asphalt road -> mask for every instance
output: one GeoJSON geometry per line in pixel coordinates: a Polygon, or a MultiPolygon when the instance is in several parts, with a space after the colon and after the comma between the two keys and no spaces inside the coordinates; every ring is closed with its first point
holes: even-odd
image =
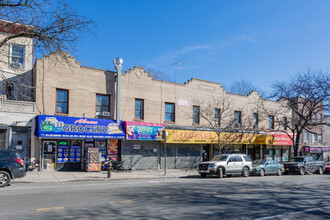
{"type": "Polygon", "coordinates": [[[184,178],[129,180],[116,180],[84,181],[65,183],[13,183],[10,187],[0,188],[0,219],[115,219],[330,219],[330,175],[319,175],[315,174],[302,176],[296,175],[289,176],[241,177],[233,177],[220,179],[216,178],[210,178],[202,179],[198,176],[192,176],[184,178]]]}

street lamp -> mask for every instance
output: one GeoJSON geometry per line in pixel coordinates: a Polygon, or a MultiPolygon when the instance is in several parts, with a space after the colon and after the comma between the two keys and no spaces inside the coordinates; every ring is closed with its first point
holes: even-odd
{"type": "Polygon", "coordinates": [[[124,60],[120,58],[116,58],[113,60],[114,66],[115,64],[115,68],[117,71],[117,95],[116,112],[116,119],[117,123],[120,123],[120,95],[121,77],[121,73],[123,61],[124,60]]]}

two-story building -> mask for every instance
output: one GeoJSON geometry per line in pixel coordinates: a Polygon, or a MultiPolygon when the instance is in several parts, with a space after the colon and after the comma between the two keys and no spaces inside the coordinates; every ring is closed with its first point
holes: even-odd
{"type": "Polygon", "coordinates": [[[120,155],[119,147],[121,143],[120,140],[125,138],[121,122],[114,121],[115,109],[115,73],[110,71],[83,66],[66,52],[56,52],[42,58],[38,58],[35,63],[33,71],[34,78],[36,107],[36,126],[35,147],[36,157],[40,159],[42,170],[100,170],[100,163],[110,158],[117,159],[120,155]]]}
{"type": "Polygon", "coordinates": [[[164,81],[153,79],[142,67],[134,67],[122,75],[120,108],[123,121],[128,121],[131,126],[127,128],[127,132],[134,130],[136,126],[142,125],[146,130],[148,125],[156,124],[160,130],[163,123],[166,128],[166,149],[164,140],[140,140],[133,136],[124,141],[122,147],[122,158],[127,168],[152,168],[163,167],[166,153],[166,166],[172,168],[189,168],[196,167],[200,160],[209,160],[215,155],[220,153],[247,153],[252,159],[271,158],[280,161],[288,161],[290,153],[292,142],[286,134],[272,132],[280,125],[275,123],[274,117],[280,117],[285,120],[291,117],[290,111],[278,111],[283,106],[279,101],[265,100],[254,90],[247,96],[228,93],[219,83],[206,81],[194,78],[183,84],[164,81]],[[221,121],[221,125],[218,130],[215,125],[221,121]]]}
{"type": "Polygon", "coordinates": [[[0,42],[5,42],[0,48],[0,149],[4,149],[8,148],[17,150],[24,157],[31,157],[34,153],[31,147],[35,144],[31,138],[33,124],[32,120],[35,114],[35,107],[32,84],[33,50],[34,42],[33,38],[23,37],[9,39],[9,37],[17,35],[21,31],[25,31],[34,27],[21,25],[1,20],[0,29],[0,42]]]}

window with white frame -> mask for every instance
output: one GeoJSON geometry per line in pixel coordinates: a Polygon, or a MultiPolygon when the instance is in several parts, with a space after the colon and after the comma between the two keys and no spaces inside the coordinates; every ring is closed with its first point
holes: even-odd
{"type": "Polygon", "coordinates": [[[313,144],[317,144],[317,135],[315,134],[313,134],[313,144]]]}
{"type": "Polygon", "coordinates": [[[313,114],[313,122],[316,123],[317,121],[317,115],[315,114],[313,114]]]}
{"type": "Polygon", "coordinates": [[[269,125],[269,129],[274,129],[274,116],[270,115],[268,117],[269,125]]]}
{"type": "Polygon", "coordinates": [[[23,45],[11,43],[10,46],[10,67],[16,69],[21,69],[23,70],[25,66],[25,46],[23,45]]]}
{"type": "Polygon", "coordinates": [[[305,131],[304,134],[304,143],[307,144],[309,143],[309,136],[307,131],[305,131]]]}
{"type": "Polygon", "coordinates": [[[234,123],[235,127],[241,127],[241,111],[234,111],[234,123]]]}
{"type": "Polygon", "coordinates": [[[323,141],[323,137],[322,132],[319,136],[318,140],[318,144],[321,145],[322,145],[323,141]]]}

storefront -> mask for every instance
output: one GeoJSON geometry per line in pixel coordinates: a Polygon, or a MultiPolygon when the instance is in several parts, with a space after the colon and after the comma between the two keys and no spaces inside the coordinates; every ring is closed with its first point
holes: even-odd
{"type": "Polygon", "coordinates": [[[322,160],[326,161],[328,159],[325,157],[325,153],[330,151],[330,147],[322,146],[306,146],[304,147],[305,155],[308,156],[312,156],[316,159],[314,160],[322,160]]]}
{"type": "Polygon", "coordinates": [[[165,125],[163,124],[152,123],[136,122],[130,122],[126,121],[128,122],[124,122],[124,127],[126,131],[126,139],[123,143],[122,148],[122,160],[124,164],[125,169],[155,169],[160,168],[160,164],[161,160],[160,158],[161,148],[160,141],[163,140],[163,134],[165,130],[165,125]]]}
{"type": "Polygon", "coordinates": [[[267,133],[268,136],[266,141],[266,145],[263,146],[263,159],[271,159],[281,163],[284,162],[289,161],[291,153],[291,148],[293,143],[292,138],[292,133],[290,137],[288,134],[287,134],[279,132],[270,132],[272,133],[267,133]]]}
{"type": "Polygon", "coordinates": [[[188,130],[170,129],[166,128],[168,135],[166,139],[168,150],[174,154],[168,156],[175,162],[172,164],[177,166],[172,168],[191,168],[196,167],[201,160],[204,161],[211,160],[215,156],[219,154],[242,153],[246,154],[250,152],[255,158],[259,158],[260,150],[260,144],[253,145],[261,134],[247,133],[221,132],[219,137],[217,133],[211,130],[196,130],[196,128],[191,128],[195,130],[188,130]],[[249,146],[253,146],[253,151],[249,151],[249,146]],[[220,145],[219,147],[218,140],[220,138],[220,145]],[[259,151],[254,150],[259,148],[259,151]]]}
{"type": "Polygon", "coordinates": [[[101,163],[111,157],[116,160],[120,157],[118,149],[120,146],[120,140],[126,138],[121,123],[119,124],[112,120],[98,119],[43,115],[36,116],[36,135],[39,139],[40,147],[41,169],[44,170],[55,170],[59,171],[74,170],[99,171],[101,167],[101,163]]]}

